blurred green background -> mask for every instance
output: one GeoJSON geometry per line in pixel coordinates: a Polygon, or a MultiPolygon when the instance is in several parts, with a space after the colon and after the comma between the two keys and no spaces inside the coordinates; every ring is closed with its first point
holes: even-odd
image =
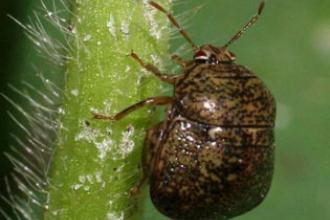
{"type": "MultiPolygon", "coordinates": [[[[318,0],[311,1],[305,0],[298,1],[274,0],[268,0],[263,15],[258,23],[230,48],[237,56],[237,62],[247,66],[260,76],[273,92],[277,100],[278,113],[276,129],[276,167],[273,184],[270,192],[265,201],[254,210],[236,219],[243,220],[282,219],[317,220],[330,219],[330,116],[329,111],[330,103],[330,1],[318,0]]],[[[4,93],[20,103],[20,98],[7,88],[8,82],[20,87],[20,80],[26,80],[38,86],[38,82],[34,82],[35,66],[39,67],[41,60],[33,49],[32,45],[24,36],[21,28],[5,15],[10,14],[23,22],[27,21],[27,16],[33,16],[33,9],[38,9],[39,0],[33,0],[21,2],[16,1],[2,0],[0,4],[0,62],[1,66],[0,81],[0,92],[4,93]]],[[[178,0],[174,7],[174,11],[185,24],[189,33],[197,44],[212,43],[216,45],[222,45],[255,13],[259,3],[259,0],[206,0],[202,2],[198,0],[178,0]],[[193,16],[186,13],[190,10],[196,9],[200,5],[204,6],[193,16]]],[[[2,98],[0,98],[0,116],[2,120],[0,136],[1,151],[6,151],[14,142],[10,137],[10,133],[20,134],[6,114],[7,110],[11,111],[12,107],[2,98]]],[[[11,168],[4,156],[0,154],[1,190],[4,191],[3,176],[10,172],[11,168]]],[[[173,49],[186,43],[182,39],[176,38],[171,43],[173,49]]]]}

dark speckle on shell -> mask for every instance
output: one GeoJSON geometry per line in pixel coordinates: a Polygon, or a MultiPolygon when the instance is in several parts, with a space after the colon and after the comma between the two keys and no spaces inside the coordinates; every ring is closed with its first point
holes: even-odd
{"type": "Polygon", "coordinates": [[[175,90],[175,94],[177,101],[177,107],[182,115],[193,120],[208,124],[219,125],[244,125],[273,126],[275,114],[274,107],[274,100],[268,89],[266,89],[262,81],[246,68],[242,66],[232,63],[230,64],[210,65],[206,64],[202,65],[198,65],[191,69],[177,84],[175,90]]]}

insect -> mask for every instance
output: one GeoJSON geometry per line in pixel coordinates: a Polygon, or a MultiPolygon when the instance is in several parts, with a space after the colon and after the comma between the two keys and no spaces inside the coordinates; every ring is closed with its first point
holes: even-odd
{"type": "Polygon", "coordinates": [[[250,210],[259,204],[265,197],[270,187],[273,172],[274,156],[274,136],[273,132],[275,117],[275,100],[271,93],[260,79],[251,71],[241,65],[235,64],[235,55],[227,49],[229,45],[240,38],[248,28],[255,24],[264,8],[264,0],[260,3],[257,14],[223,46],[219,47],[208,44],[200,46],[195,45],[185,30],[179,25],[174,16],[157,3],[149,0],[150,5],[166,15],[171,22],[192,47],[194,55],[192,61],[186,61],[174,54],[171,58],[181,66],[184,72],[180,75],[163,74],[155,65],[143,62],[137,54],[132,51],[131,55],[142,67],[151,72],[161,80],[174,86],[174,95],[153,97],[139,102],[112,116],[93,113],[95,119],[115,121],[121,119],[133,111],[145,106],[168,105],[166,119],[148,130],[145,139],[144,151],[142,160],[144,175],[139,184],[131,190],[132,194],[136,194],[145,180],[149,180],[151,199],[156,208],[165,215],[175,220],[200,219],[198,220],[226,219],[240,215],[250,210]]]}

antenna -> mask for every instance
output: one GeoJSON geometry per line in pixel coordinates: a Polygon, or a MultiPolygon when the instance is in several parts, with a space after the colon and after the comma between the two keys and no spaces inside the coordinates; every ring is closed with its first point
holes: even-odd
{"type": "Polygon", "coordinates": [[[194,44],[192,40],[189,36],[187,32],[181,27],[173,15],[162,7],[162,6],[157,3],[153,1],[149,1],[148,3],[156,9],[160,11],[166,15],[170,21],[179,31],[182,36],[189,42],[192,47],[194,51],[198,50],[198,47],[194,44]]]}
{"type": "Polygon", "coordinates": [[[241,29],[231,38],[229,42],[225,44],[222,48],[225,49],[231,44],[237,40],[251,27],[256,23],[260,16],[263,10],[265,5],[265,1],[261,1],[261,3],[259,5],[257,14],[253,16],[245,26],[241,29]]]}

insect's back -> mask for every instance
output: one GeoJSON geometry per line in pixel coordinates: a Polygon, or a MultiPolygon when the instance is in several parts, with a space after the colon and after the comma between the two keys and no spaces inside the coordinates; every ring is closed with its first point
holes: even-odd
{"type": "Polygon", "coordinates": [[[275,112],[274,101],[269,91],[256,76],[243,67],[233,64],[218,67],[206,65],[201,65],[191,70],[177,83],[175,93],[177,101],[173,105],[166,122],[151,176],[150,186],[152,200],[156,207],[164,214],[176,220],[197,219],[214,219],[218,220],[236,216],[253,208],[263,200],[270,186],[273,170],[273,125],[275,112]]]}
{"type": "Polygon", "coordinates": [[[198,65],[192,69],[176,84],[175,95],[177,102],[176,107],[179,109],[180,113],[193,120],[208,124],[219,125],[234,125],[273,126],[275,115],[275,104],[274,99],[270,92],[259,78],[245,67],[234,63],[210,65],[205,64],[198,65]]]}

